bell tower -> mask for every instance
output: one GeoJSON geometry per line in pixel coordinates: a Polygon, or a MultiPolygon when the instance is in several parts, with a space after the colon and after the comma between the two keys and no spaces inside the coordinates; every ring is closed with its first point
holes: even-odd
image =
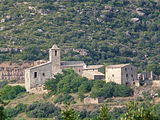
{"type": "Polygon", "coordinates": [[[59,72],[60,70],[60,47],[59,49],[55,43],[49,51],[49,61],[52,62],[52,74],[55,74],[59,72]]]}

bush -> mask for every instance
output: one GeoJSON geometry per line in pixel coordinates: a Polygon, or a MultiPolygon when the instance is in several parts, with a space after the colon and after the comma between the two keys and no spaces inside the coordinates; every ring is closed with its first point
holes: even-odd
{"type": "Polygon", "coordinates": [[[114,89],[114,91],[113,96],[120,97],[125,97],[133,95],[133,90],[130,88],[124,85],[117,85],[114,89]]]}
{"type": "Polygon", "coordinates": [[[16,98],[20,93],[25,92],[25,88],[20,86],[5,86],[4,88],[0,89],[1,100],[2,99],[8,100],[16,98]]]}
{"type": "Polygon", "coordinates": [[[9,83],[7,82],[9,81],[0,81],[0,88],[2,88],[9,83]]]}
{"type": "Polygon", "coordinates": [[[92,89],[91,93],[91,97],[102,97],[109,98],[114,96],[117,97],[124,97],[131,96],[133,94],[133,90],[130,88],[124,85],[120,85],[112,82],[105,83],[104,81],[97,81],[99,82],[95,82],[92,89]]]}
{"type": "Polygon", "coordinates": [[[63,74],[57,74],[54,79],[49,79],[49,80],[45,82],[45,88],[52,91],[52,92],[56,94],[63,93],[75,93],[79,91],[77,90],[83,90],[81,91],[86,92],[90,91],[91,87],[91,85],[86,78],[84,78],[75,73],[72,69],[65,69],[64,71],[63,69],[63,74]],[[87,86],[89,88],[86,88],[86,86],[83,85],[86,84],[87,82],[87,86]]]}
{"type": "Polygon", "coordinates": [[[58,116],[59,114],[59,108],[55,107],[53,104],[49,103],[34,103],[30,105],[29,105],[26,110],[26,113],[28,117],[35,118],[50,118],[54,116],[58,116]]]}
{"type": "Polygon", "coordinates": [[[17,106],[13,108],[9,108],[5,109],[5,113],[7,117],[15,117],[20,113],[25,112],[25,110],[27,106],[23,104],[18,104],[17,106]]]}

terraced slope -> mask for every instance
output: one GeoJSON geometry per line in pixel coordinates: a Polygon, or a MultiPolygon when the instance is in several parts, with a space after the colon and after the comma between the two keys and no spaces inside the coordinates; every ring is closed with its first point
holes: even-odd
{"type": "Polygon", "coordinates": [[[63,57],[64,60],[83,60],[89,63],[126,63],[130,62],[138,66],[144,67],[148,64],[156,63],[160,63],[160,11],[160,2],[155,0],[0,0],[0,48],[22,48],[23,52],[16,53],[12,51],[6,53],[1,51],[0,56],[0,61],[13,60],[34,60],[47,58],[47,50],[54,43],[58,44],[62,48],[67,48],[63,57]],[[77,52],[74,51],[70,48],[81,48],[87,51],[87,55],[81,55],[77,52]]]}

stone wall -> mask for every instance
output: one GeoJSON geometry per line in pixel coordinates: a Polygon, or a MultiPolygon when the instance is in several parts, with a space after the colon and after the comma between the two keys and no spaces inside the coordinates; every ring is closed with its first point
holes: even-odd
{"type": "Polygon", "coordinates": [[[106,78],[106,82],[114,82],[118,84],[122,84],[121,70],[121,68],[107,68],[107,66],[105,72],[107,73],[105,74],[106,78]]]}
{"type": "Polygon", "coordinates": [[[130,85],[135,84],[138,79],[137,80],[137,75],[136,68],[135,67],[131,65],[128,65],[122,68],[122,84],[129,84],[130,85]]]}
{"type": "Polygon", "coordinates": [[[84,104],[95,104],[102,103],[104,100],[104,98],[102,97],[95,98],[87,97],[88,98],[84,98],[84,104]]]}
{"type": "Polygon", "coordinates": [[[38,61],[27,61],[15,63],[16,62],[6,62],[0,63],[0,80],[15,80],[19,82],[24,82],[24,70],[27,68],[37,65],[41,64],[47,61],[43,60],[40,60],[38,61]]]}
{"type": "Polygon", "coordinates": [[[53,77],[52,74],[52,62],[48,62],[43,64],[42,64],[38,66],[32,67],[28,69],[25,70],[25,86],[27,91],[28,91],[33,88],[43,85],[46,80],[53,77]]]}

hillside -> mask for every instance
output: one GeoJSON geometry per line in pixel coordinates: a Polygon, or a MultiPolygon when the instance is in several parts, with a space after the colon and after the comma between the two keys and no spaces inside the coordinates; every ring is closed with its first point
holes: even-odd
{"type": "Polygon", "coordinates": [[[160,2],[153,0],[0,0],[0,48],[21,48],[22,50],[18,52],[12,51],[7,52],[1,51],[0,54],[0,61],[6,61],[10,60],[14,61],[19,60],[26,60],[47,59],[49,53],[46,51],[54,42],[64,49],[63,60],[83,60],[90,64],[95,63],[107,64],[114,63],[132,63],[143,68],[148,64],[156,63],[160,63],[160,16],[159,12],[160,8],[160,2]],[[71,50],[71,48],[81,49],[87,51],[87,55],[81,55],[77,52],[71,50]]]}

